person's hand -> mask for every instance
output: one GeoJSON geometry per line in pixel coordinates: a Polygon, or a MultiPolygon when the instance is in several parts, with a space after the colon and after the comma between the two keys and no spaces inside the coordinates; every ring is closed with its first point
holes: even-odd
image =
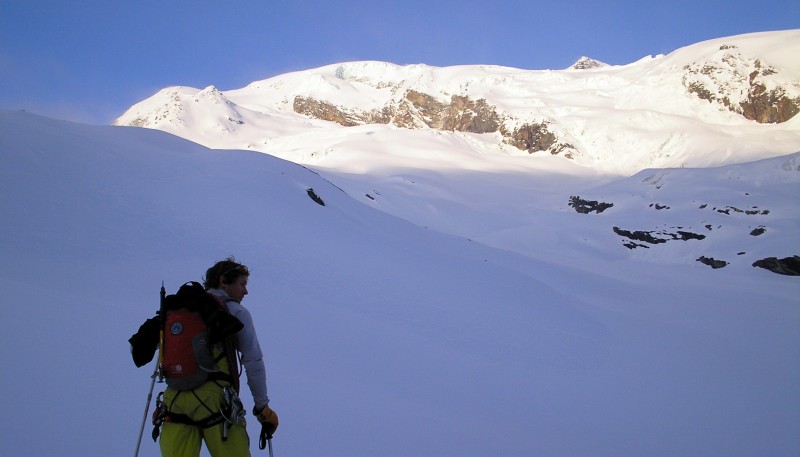
{"type": "Polygon", "coordinates": [[[278,415],[268,406],[266,406],[260,410],[256,407],[254,408],[253,413],[261,424],[265,427],[267,431],[270,436],[277,430],[279,422],[278,415]]]}

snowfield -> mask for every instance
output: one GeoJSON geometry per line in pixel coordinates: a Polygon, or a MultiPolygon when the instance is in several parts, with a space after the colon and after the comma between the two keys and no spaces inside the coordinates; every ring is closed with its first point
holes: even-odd
{"type": "MultiPolygon", "coordinates": [[[[153,366],[135,369],[126,339],[156,310],[162,281],[169,292],[201,276],[217,260],[233,255],[252,269],[245,306],[251,311],[265,355],[271,403],[282,421],[273,443],[277,457],[304,456],[792,456],[800,454],[800,279],[752,266],[761,259],[800,256],[800,119],[761,125],[701,100],[674,96],[675,71],[725,44],[770,63],[799,81],[797,31],[723,38],[619,67],[529,72],[492,66],[441,68],[368,62],[343,64],[264,80],[239,90],[168,88],[131,109],[129,121],[148,128],[80,125],[23,112],[0,111],[0,282],[5,292],[3,346],[9,349],[2,378],[4,425],[0,456],[124,456],[134,453],[153,366]],[[502,142],[498,133],[471,133],[377,125],[343,126],[293,113],[294,94],[323,96],[367,107],[383,105],[391,91],[374,81],[496,96],[496,102],[520,117],[525,109],[563,121],[561,128],[586,154],[571,159],[543,152],[527,153],[502,142]],[[643,99],[635,94],[644,86],[659,99],[643,99]]],[[[147,421],[140,456],[159,456],[147,421]]],[[[256,420],[249,416],[252,454],[258,456],[256,420]]],[[[245,388],[242,397],[248,410],[253,402],[245,388]]]]}
{"type": "MultiPolygon", "coordinates": [[[[601,183],[596,176],[541,177],[548,192],[524,189],[508,198],[509,207],[526,201],[514,230],[514,211],[491,205],[483,212],[475,197],[524,181],[518,173],[439,170],[389,174],[369,191],[375,200],[346,192],[310,170],[258,152],[210,150],[155,130],[71,124],[23,113],[3,112],[0,118],[2,161],[3,262],[0,277],[6,291],[4,346],[12,348],[3,380],[3,407],[15,414],[4,431],[10,438],[35,434],[47,439],[5,439],[0,446],[3,455],[125,455],[134,449],[152,368],[134,369],[125,340],[156,308],[162,279],[170,292],[187,280],[198,280],[209,264],[232,253],[253,268],[248,299],[265,350],[272,403],[282,419],[274,444],[278,455],[665,455],[794,455],[799,449],[800,282],[750,265],[755,258],[798,254],[798,154],[715,169],[649,170],[633,177],[601,183]],[[709,237],[628,250],[610,227],[653,230],[682,225],[709,237]],[[400,209],[432,224],[428,229],[369,206],[409,203],[399,189],[418,189],[412,200],[430,202],[400,209]],[[602,213],[579,214],[567,204],[572,194],[615,204],[602,213]],[[724,214],[711,209],[729,207],[770,209],[768,215],[724,214]],[[730,261],[727,268],[713,269],[695,260],[700,253],[730,261]],[[324,207],[307,197],[309,187],[324,200],[324,207]],[[747,234],[755,226],[767,227],[761,237],[747,234]],[[475,181],[474,195],[458,194],[475,181]],[[406,179],[416,185],[392,187],[406,179]],[[460,233],[442,233],[459,224],[460,233]],[[656,211],[651,202],[671,207],[656,211]]],[[[140,455],[159,455],[146,432],[140,455]]]]}

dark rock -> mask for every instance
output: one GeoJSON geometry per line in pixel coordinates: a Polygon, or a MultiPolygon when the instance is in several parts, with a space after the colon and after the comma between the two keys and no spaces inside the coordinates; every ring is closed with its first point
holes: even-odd
{"type": "Polygon", "coordinates": [[[597,213],[601,213],[607,209],[613,207],[613,203],[608,203],[582,199],[578,196],[571,196],[569,200],[569,206],[573,207],[578,212],[583,214],[587,214],[593,211],[597,213]]]}
{"type": "Polygon", "coordinates": [[[702,240],[707,236],[691,232],[678,230],[677,233],[645,231],[630,231],[622,229],[618,227],[613,227],[613,231],[619,235],[634,240],[641,241],[653,244],[660,244],[672,240],[680,240],[685,241],[693,239],[702,240]],[[654,237],[654,234],[663,235],[669,238],[654,237]]]}
{"type": "Polygon", "coordinates": [[[644,248],[649,249],[650,247],[646,245],[630,241],[628,242],[623,243],[623,247],[624,246],[632,250],[637,248],[640,247],[644,248]]]}
{"type": "Polygon", "coordinates": [[[758,236],[763,234],[766,232],[766,228],[764,227],[759,227],[757,228],[752,230],[750,233],[751,236],[758,236]]]}
{"type": "Polygon", "coordinates": [[[315,202],[321,206],[325,206],[325,204],[323,200],[314,192],[313,188],[308,188],[307,191],[308,196],[315,202]]]}
{"type": "Polygon", "coordinates": [[[703,256],[701,256],[696,260],[706,265],[710,266],[714,269],[722,268],[728,265],[728,262],[725,261],[703,256]]]}
{"type": "Polygon", "coordinates": [[[760,267],[779,274],[793,276],[800,276],[800,256],[795,255],[795,256],[779,259],[776,257],[771,257],[759,260],[753,263],[753,267],[760,267]]]}
{"type": "Polygon", "coordinates": [[[768,210],[760,210],[755,207],[749,210],[743,210],[739,208],[732,206],[728,206],[723,209],[714,208],[717,212],[728,215],[730,215],[732,211],[736,213],[744,214],[749,215],[767,215],[771,212],[768,210]]]}
{"type": "Polygon", "coordinates": [[[633,240],[641,241],[646,242],[651,244],[655,244],[666,243],[667,240],[659,238],[653,237],[652,232],[640,231],[629,231],[621,229],[617,226],[613,227],[613,231],[619,235],[627,238],[633,240]]]}
{"type": "Polygon", "coordinates": [[[692,239],[702,240],[706,238],[706,236],[701,234],[697,234],[692,232],[682,231],[678,230],[677,234],[671,234],[673,239],[678,240],[682,240],[684,241],[692,239]]]}

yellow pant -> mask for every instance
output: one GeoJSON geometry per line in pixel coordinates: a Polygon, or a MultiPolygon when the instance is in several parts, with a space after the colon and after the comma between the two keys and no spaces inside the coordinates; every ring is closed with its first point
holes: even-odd
{"type": "MultiPolygon", "coordinates": [[[[197,426],[169,422],[165,422],[162,426],[160,438],[160,448],[163,457],[198,457],[200,452],[201,441],[205,441],[206,446],[212,457],[250,457],[249,438],[244,424],[235,424],[229,428],[227,440],[222,440],[223,423],[204,429],[197,426]]],[[[224,399],[223,388],[213,382],[207,382],[200,387],[194,390],[194,395],[190,392],[179,392],[170,388],[165,389],[163,401],[171,413],[184,414],[194,421],[202,420],[219,411],[224,399]]]]}

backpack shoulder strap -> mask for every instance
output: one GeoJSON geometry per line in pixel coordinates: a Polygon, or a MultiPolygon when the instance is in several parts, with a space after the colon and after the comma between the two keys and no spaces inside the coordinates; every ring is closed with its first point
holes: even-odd
{"type": "Polygon", "coordinates": [[[231,314],[225,300],[219,296],[208,293],[217,303],[221,312],[217,321],[223,329],[219,332],[225,335],[222,339],[224,355],[227,362],[228,367],[232,384],[238,394],[240,387],[241,368],[238,356],[238,340],[236,335],[244,326],[236,317],[231,314]]]}

